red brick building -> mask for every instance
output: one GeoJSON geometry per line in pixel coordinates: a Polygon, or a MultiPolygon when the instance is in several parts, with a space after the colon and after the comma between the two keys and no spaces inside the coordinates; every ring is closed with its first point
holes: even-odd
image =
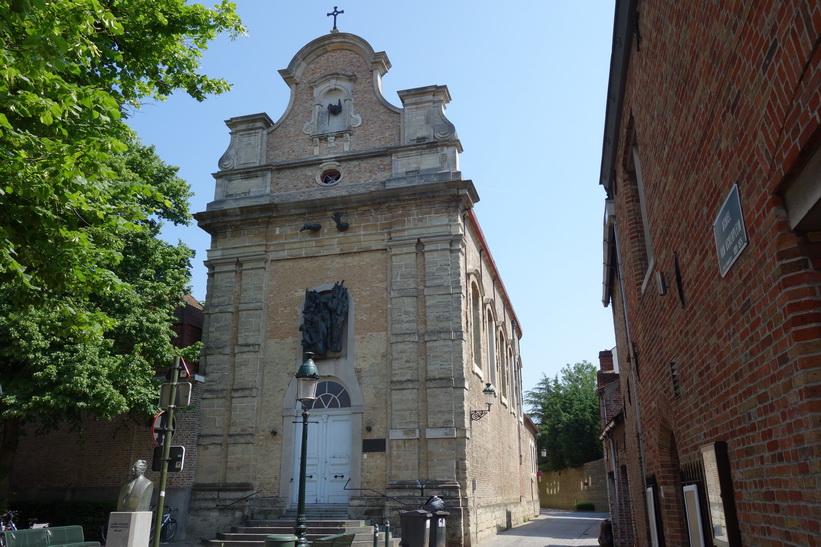
{"type": "Polygon", "coordinates": [[[632,444],[627,442],[624,420],[623,403],[619,373],[612,351],[604,350],[599,353],[600,369],[597,375],[597,392],[599,400],[605,468],[607,475],[607,491],[613,529],[618,531],[614,538],[615,547],[628,547],[634,545],[632,507],[626,463],[632,450],[632,444]]]}
{"type": "MultiPolygon", "coordinates": [[[[145,459],[150,466],[146,476],[159,485],[159,473],[150,469],[155,446],[149,422],[138,421],[132,416],[124,415],[113,420],[85,419],[80,429],[67,424],[45,435],[35,434],[37,426],[32,424],[25,435],[20,439],[10,480],[12,502],[64,500],[115,500],[121,486],[127,480],[131,464],[138,459],[145,459]]],[[[166,505],[179,509],[176,518],[180,524],[177,539],[185,539],[185,522],[196,465],[203,378],[196,373],[197,362],[189,365],[193,377],[192,405],[177,411],[173,444],[184,446],[186,451],[183,470],[168,474],[166,505]]],[[[172,342],[182,349],[200,341],[203,322],[203,306],[190,295],[186,295],[182,306],[175,311],[176,321],[172,327],[177,336],[172,342]]]]}
{"type": "Polygon", "coordinates": [[[613,309],[622,400],[620,441],[623,449],[611,452],[612,481],[623,480],[630,497],[632,525],[613,519],[617,544],[656,545],[814,545],[821,534],[821,230],[821,162],[819,118],[821,103],[821,4],[816,0],[776,2],[617,0],[600,181],[605,191],[603,303],[613,309]]]}

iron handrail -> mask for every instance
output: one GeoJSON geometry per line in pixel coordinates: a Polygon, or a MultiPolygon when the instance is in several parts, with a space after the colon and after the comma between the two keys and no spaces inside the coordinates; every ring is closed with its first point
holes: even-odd
{"type": "MultiPolygon", "coordinates": [[[[344,485],[343,490],[348,491],[360,491],[370,492],[386,499],[392,500],[404,506],[411,505],[405,501],[399,498],[393,496],[389,496],[386,494],[372,489],[366,488],[347,488],[352,478],[349,478],[344,485]]],[[[424,486],[422,486],[422,492],[424,492],[424,486]]],[[[424,497],[424,494],[421,496],[424,497]]]]}
{"type": "Polygon", "coordinates": [[[240,502],[245,500],[261,492],[264,492],[264,490],[258,490],[242,498],[238,499],[231,503],[227,504],[216,504],[216,507],[229,507],[240,502]]]}

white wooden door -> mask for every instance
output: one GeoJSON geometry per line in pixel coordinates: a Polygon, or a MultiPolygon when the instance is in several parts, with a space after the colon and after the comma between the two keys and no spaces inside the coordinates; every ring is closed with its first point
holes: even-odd
{"type": "Polygon", "coordinates": [[[350,478],[351,468],[351,414],[327,416],[326,433],[326,445],[324,467],[322,477],[323,483],[322,488],[324,501],[318,503],[339,503],[346,504],[348,500],[348,491],[344,490],[345,485],[350,478]]]}
{"type": "MultiPolygon", "coordinates": [[[[306,457],[306,504],[344,504],[348,502],[348,491],[344,490],[345,485],[350,477],[351,467],[351,415],[347,412],[342,413],[323,411],[313,411],[309,418],[306,457]]],[[[301,419],[296,428],[294,466],[294,485],[292,495],[293,504],[298,502],[298,484],[302,429],[301,419]]]]}

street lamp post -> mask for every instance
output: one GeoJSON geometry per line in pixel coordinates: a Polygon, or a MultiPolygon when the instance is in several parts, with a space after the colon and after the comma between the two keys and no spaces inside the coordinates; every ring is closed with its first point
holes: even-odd
{"type": "Polygon", "coordinates": [[[298,540],[296,545],[307,546],[306,532],[307,528],[305,512],[305,492],[307,448],[307,431],[309,414],[308,409],[310,405],[316,398],[316,391],[319,377],[318,370],[312,358],[313,353],[306,352],[304,361],[298,370],[295,376],[297,380],[297,399],[302,403],[302,432],[300,458],[300,469],[298,489],[298,502],[297,515],[294,532],[298,540]]]}

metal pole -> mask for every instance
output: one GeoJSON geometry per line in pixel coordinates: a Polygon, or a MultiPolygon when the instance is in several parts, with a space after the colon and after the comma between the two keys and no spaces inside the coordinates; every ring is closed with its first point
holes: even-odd
{"type": "Polygon", "coordinates": [[[295,535],[298,537],[297,546],[308,546],[309,544],[305,536],[307,528],[305,512],[305,492],[307,449],[307,430],[309,413],[305,404],[303,402],[302,423],[302,432],[300,462],[300,471],[298,493],[298,502],[297,517],[294,529],[295,535]]]}
{"type": "Polygon", "coordinates": [[[373,547],[378,547],[378,540],[379,526],[378,524],[374,524],[373,547]]]}
{"type": "Polygon", "coordinates": [[[154,518],[154,528],[153,547],[159,547],[165,498],[165,491],[167,483],[168,466],[168,462],[170,458],[170,453],[176,395],[180,369],[180,356],[175,357],[172,369],[172,375],[170,393],[170,402],[167,411],[167,418],[163,441],[163,445],[160,478],[159,493],[154,518]]]}
{"type": "Polygon", "coordinates": [[[385,520],[385,547],[389,547],[391,539],[390,524],[389,520],[385,520]]]}

